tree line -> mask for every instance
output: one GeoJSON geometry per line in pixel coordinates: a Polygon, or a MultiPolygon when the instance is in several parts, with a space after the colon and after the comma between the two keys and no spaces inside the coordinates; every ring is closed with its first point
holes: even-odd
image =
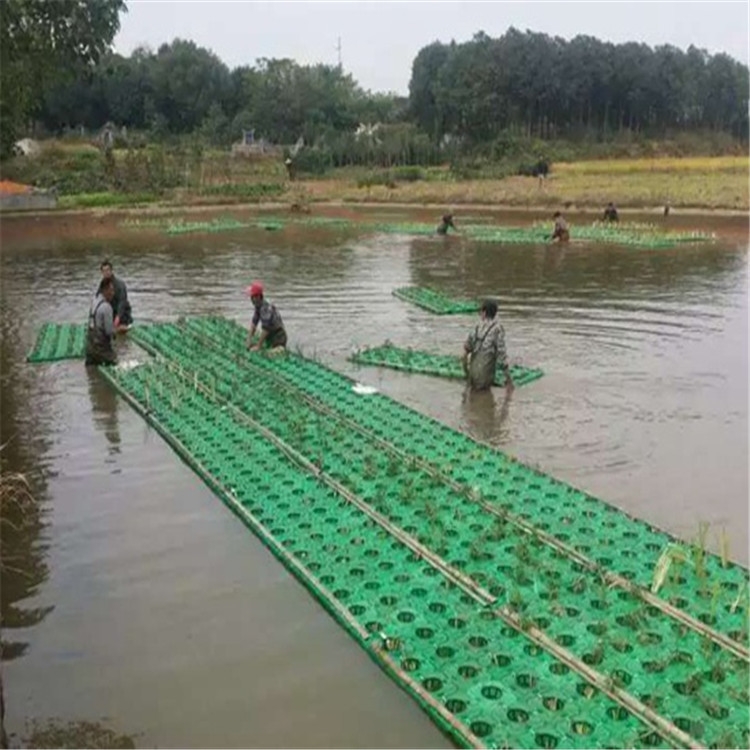
{"type": "Polygon", "coordinates": [[[487,144],[507,144],[515,139],[608,138],[624,131],[658,138],[676,132],[711,130],[727,133],[744,142],[748,136],[748,68],[724,54],[711,55],[692,46],[686,52],[670,46],[651,47],[638,43],[610,44],[585,35],[569,40],[512,28],[496,40],[481,32],[465,44],[435,42],[419,50],[413,64],[408,97],[365,91],[338,66],[300,65],[290,59],[262,59],[230,70],[216,55],[190,41],[177,39],[154,50],[139,48],[127,57],[108,51],[125,7],[123,0],[4,0],[0,5],[2,15],[0,113],[3,154],[35,122],[51,135],[82,127],[92,132],[110,122],[155,140],[191,135],[206,143],[224,146],[239,139],[245,128],[273,143],[291,144],[304,139],[307,161],[325,166],[355,163],[382,164],[430,164],[445,158],[446,153],[467,152],[487,144]]]}
{"type": "Polygon", "coordinates": [[[685,52],[668,44],[654,48],[638,43],[611,44],[586,35],[569,40],[512,28],[496,40],[481,32],[464,44],[436,42],[421,49],[414,60],[410,85],[410,113],[418,125],[438,140],[448,135],[463,137],[475,142],[491,141],[505,131],[546,138],[585,134],[607,136],[626,130],[658,137],[676,131],[709,129],[723,131],[747,141],[748,133],[748,68],[725,54],[711,55],[693,46],[685,52]]]}

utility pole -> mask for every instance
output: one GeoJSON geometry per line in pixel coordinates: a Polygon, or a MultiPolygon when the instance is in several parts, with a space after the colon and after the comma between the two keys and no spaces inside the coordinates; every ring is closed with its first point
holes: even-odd
{"type": "Polygon", "coordinates": [[[342,68],[341,44],[341,38],[340,35],[337,39],[337,44],[336,48],[338,56],[338,67],[340,71],[342,68]]]}

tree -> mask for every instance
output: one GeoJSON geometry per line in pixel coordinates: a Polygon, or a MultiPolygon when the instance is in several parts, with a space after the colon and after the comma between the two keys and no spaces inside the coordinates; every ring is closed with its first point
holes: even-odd
{"type": "Polygon", "coordinates": [[[11,154],[13,144],[41,100],[41,93],[47,83],[78,64],[94,65],[109,47],[119,27],[119,13],[127,10],[124,0],[1,0],[0,5],[0,158],[11,154]]]}
{"type": "Polygon", "coordinates": [[[190,41],[175,39],[172,43],[162,45],[155,56],[149,60],[150,78],[155,109],[165,117],[171,133],[190,133],[204,122],[214,102],[221,106],[232,97],[232,85],[228,68],[216,55],[190,41]]]}
{"type": "Polygon", "coordinates": [[[641,43],[610,44],[588,36],[579,36],[569,41],[511,27],[501,38],[493,39],[481,32],[464,44],[434,42],[419,51],[413,63],[409,100],[412,118],[439,143],[446,133],[477,145],[494,141],[501,152],[518,136],[548,138],[560,135],[602,137],[620,129],[660,137],[675,129],[712,128],[746,140],[748,128],[748,67],[722,54],[711,56],[692,47],[687,53],[669,45],[653,48],[641,43]]]}

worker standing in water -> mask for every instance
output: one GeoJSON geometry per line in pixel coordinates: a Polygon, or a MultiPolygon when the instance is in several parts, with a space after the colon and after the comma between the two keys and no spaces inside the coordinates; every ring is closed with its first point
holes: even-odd
{"type": "Polygon", "coordinates": [[[515,387],[508,366],[504,329],[497,319],[498,304],[492,300],[487,300],[482,303],[480,310],[480,321],[465,342],[462,363],[471,390],[487,390],[493,385],[498,365],[505,374],[505,386],[510,390],[515,387]]]}
{"type": "Polygon", "coordinates": [[[112,276],[102,279],[90,309],[87,331],[85,364],[89,366],[104,365],[116,365],[116,355],[113,348],[113,340],[115,332],[114,321],[114,314],[112,305],[115,294],[115,286],[112,276]]]}
{"type": "Polygon", "coordinates": [[[449,227],[458,232],[453,219],[453,214],[449,213],[444,215],[443,215],[441,223],[436,230],[439,235],[447,235],[449,227]]]}
{"type": "Polygon", "coordinates": [[[112,300],[112,306],[114,314],[114,319],[113,323],[115,332],[126,332],[133,321],[131,305],[128,298],[127,288],[124,281],[120,278],[114,275],[112,263],[108,260],[104,260],[101,264],[100,268],[103,280],[112,279],[114,291],[114,296],[112,300]]]}
{"type": "Polygon", "coordinates": [[[553,232],[550,238],[551,242],[557,240],[562,243],[568,242],[570,238],[569,229],[567,223],[560,212],[556,211],[553,215],[555,222],[553,232]]]}
{"type": "Polygon", "coordinates": [[[609,202],[604,212],[604,221],[609,222],[613,222],[615,223],[619,221],[619,217],[618,212],[616,208],[612,202],[609,202]]]}
{"type": "Polygon", "coordinates": [[[246,290],[251,299],[254,309],[254,313],[247,340],[247,346],[252,351],[257,351],[264,347],[271,349],[282,348],[286,346],[287,338],[284,326],[280,315],[276,307],[265,299],[263,285],[256,280],[246,290]],[[252,341],[259,323],[262,327],[258,342],[253,346],[252,341]]]}

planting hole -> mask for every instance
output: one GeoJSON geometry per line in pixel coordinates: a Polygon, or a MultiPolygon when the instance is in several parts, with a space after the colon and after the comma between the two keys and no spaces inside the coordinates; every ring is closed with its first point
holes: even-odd
{"type": "Polygon", "coordinates": [[[466,709],[466,703],[459,699],[448,699],[445,704],[446,708],[453,714],[458,714],[462,712],[466,709]]]}
{"type": "Polygon", "coordinates": [[[586,735],[590,734],[593,730],[593,726],[587,722],[581,721],[575,721],[571,723],[571,728],[574,733],[580,735],[586,735]]]}
{"type": "Polygon", "coordinates": [[[564,701],[556,697],[552,696],[548,696],[543,699],[543,704],[548,710],[553,711],[558,711],[563,709],[564,705],[564,701]]]}
{"type": "Polygon", "coordinates": [[[420,666],[420,661],[414,658],[407,658],[402,661],[402,668],[407,672],[411,672],[417,670],[420,666]]]}
{"type": "Polygon", "coordinates": [[[435,677],[430,677],[425,679],[422,683],[425,689],[429,692],[437,692],[442,688],[443,684],[439,678],[435,677]]]}
{"type": "Polygon", "coordinates": [[[591,699],[598,693],[598,689],[587,683],[578,683],[576,687],[577,693],[586,699],[591,699]]]}
{"type": "Polygon", "coordinates": [[[493,685],[486,685],[481,688],[481,693],[483,697],[489,700],[497,700],[502,696],[502,691],[500,687],[493,685]]]}
{"type": "Polygon", "coordinates": [[[537,747],[542,748],[556,748],[558,745],[558,739],[556,736],[546,733],[537,733],[535,736],[535,743],[537,747]]]}
{"type": "Polygon", "coordinates": [[[537,683],[536,678],[531,675],[527,674],[520,674],[516,676],[516,682],[520,687],[525,688],[533,688],[537,683]]]}
{"type": "Polygon", "coordinates": [[[475,721],[470,724],[470,728],[473,733],[478,737],[482,738],[488,736],[492,731],[492,727],[489,723],[481,721],[475,721]]]}

